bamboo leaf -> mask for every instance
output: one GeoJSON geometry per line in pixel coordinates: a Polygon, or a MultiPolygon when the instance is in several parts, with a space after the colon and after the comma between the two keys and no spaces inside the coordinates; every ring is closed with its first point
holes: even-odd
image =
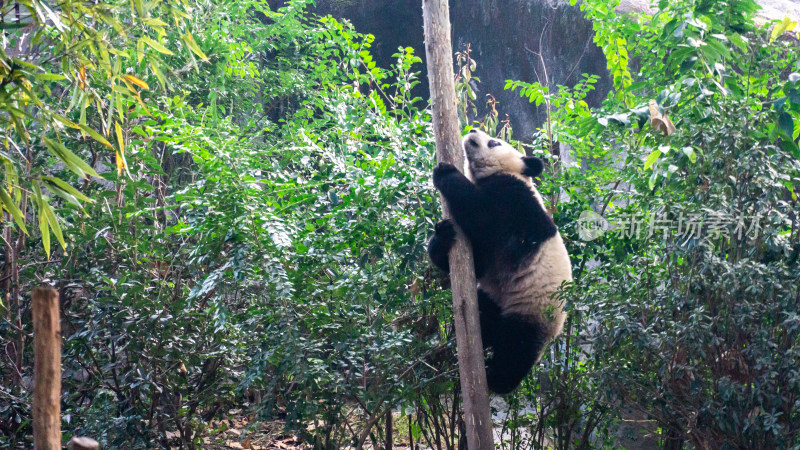
{"type": "Polygon", "coordinates": [[[75,129],[80,129],[79,125],[71,121],[65,117],[60,115],[56,113],[53,113],[53,118],[68,127],[75,129]]]}
{"type": "Polygon", "coordinates": [[[149,90],[149,86],[147,83],[140,79],[132,75],[127,74],[122,77],[126,80],[146,90],[149,90]]]}
{"type": "Polygon", "coordinates": [[[48,73],[42,73],[34,75],[34,78],[38,81],[58,81],[66,79],[66,77],[62,75],[58,74],[48,73]]]}
{"type": "Polygon", "coordinates": [[[96,173],[93,168],[59,142],[51,140],[47,138],[43,138],[47,147],[72,170],[82,178],[88,178],[86,174],[102,179],[102,177],[96,173]]]}
{"type": "Polygon", "coordinates": [[[43,8],[55,27],[61,32],[65,32],[67,28],[60,19],[60,15],[55,13],[48,7],[44,1],[35,3],[43,8]]]}
{"type": "Polygon", "coordinates": [[[87,179],[89,178],[86,173],[72,162],[64,153],[62,149],[63,145],[59,145],[59,144],[46,138],[43,138],[46,146],[50,152],[65,164],[66,164],[69,169],[78,175],[81,179],[87,179]]]}
{"type": "Polygon", "coordinates": [[[81,130],[87,133],[93,138],[100,143],[109,147],[110,148],[114,148],[109,141],[99,133],[97,131],[86,125],[80,125],[81,130]]]}
{"type": "Polygon", "coordinates": [[[114,16],[108,13],[101,10],[97,12],[99,16],[103,21],[112,26],[117,33],[124,36],[127,33],[121,23],[114,18],[114,16]]]}
{"type": "Polygon", "coordinates": [[[209,60],[205,54],[200,48],[194,40],[191,33],[187,32],[186,34],[182,36],[183,40],[187,45],[190,49],[194,53],[205,61],[207,62],[209,60]]]}
{"type": "Polygon", "coordinates": [[[144,57],[144,41],[140,38],[137,43],[136,47],[137,59],[137,63],[141,63],[141,62],[144,57]]]}
{"type": "Polygon", "coordinates": [[[23,28],[30,26],[30,25],[31,24],[22,22],[23,23],[9,23],[4,22],[0,23],[0,30],[11,30],[23,28]]]}
{"type": "Polygon", "coordinates": [[[50,204],[42,197],[42,204],[47,221],[63,250],[65,250],[66,246],[62,231],[50,204]]]}
{"type": "Polygon", "coordinates": [[[144,110],[147,115],[151,115],[151,112],[150,114],[149,110],[142,100],[139,94],[135,92],[133,92],[133,96],[144,110]]]}
{"type": "Polygon", "coordinates": [[[164,76],[161,70],[160,66],[157,61],[151,59],[150,64],[152,70],[159,82],[163,90],[166,90],[166,84],[164,76]]]}
{"type": "Polygon", "coordinates": [[[79,70],[78,74],[78,78],[81,90],[85,90],[87,78],[86,73],[86,69],[84,65],[82,65],[79,70]]]}
{"type": "Polygon", "coordinates": [[[115,122],[115,129],[118,142],[118,147],[119,149],[116,153],[116,164],[117,168],[118,176],[121,175],[123,168],[127,173],[127,164],[125,158],[125,150],[124,139],[121,127],[118,122],[115,122]]]}
{"type": "Polygon", "coordinates": [[[107,123],[111,123],[113,119],[113,115],[115,107],[115,101],[116,93],[112,90],[111,89],[107,110],[105,122],[107,123]]]}
{"type": "Polygon", "coordinates": [[[122,129],[119,123],[115,121],[114,125],[115,127],[116,136],[118,141],[120,153],[124,154],[125,150],[125,148],[122,129]]]}
{"type": "Polygon", "coordinates": [[[164,27],[168,26],[168,24],[160,19],[156,18],[147,18],[142,20],[144,23],[150,26],[155,27],[164,27]]]}
{"type": "Polygon", "coordinates": [[[50,258],[50,234],[47,217],[44,211],[44,204],[40,188],[38,182],[34,182],[32,185],[34,193],[34,200],[37,207],[39,227],[41,233],[42,243],[48,259],[50,258]]]}
{"type": "Polygon", "coordinates": [[[18,227],[27,235],[28,233],[24,223],[24,217],[21,211],[17,206],[8,193],[5,189],[0,188],[0,199],[5,207],[5,208],[11,215],[18,227]]]}
{"type": "Polygon", "coordinates": [[[74,205],[82,209],[84,207],[77,198],[53,185],[47,183],[43,183],[45,187],[52,192],[65,200],[69,203],[74,205]]]}
{"type": "Polygon", "coordinates": [[[175,54],[160,43],[146,36],[145,36],[140,39],[150,46],[150,47],[161,53],[168,55],[173,55],[175,54]]]}
{"type": "Polygon", "coordinates": [[[63,190],[72,195],[78,199],[87,202],[92,203],[95,201],[88,197],[66,182],[58,178],[49,176],[43,176],[42,179],[57,186],[59,188],[63,190]]]}

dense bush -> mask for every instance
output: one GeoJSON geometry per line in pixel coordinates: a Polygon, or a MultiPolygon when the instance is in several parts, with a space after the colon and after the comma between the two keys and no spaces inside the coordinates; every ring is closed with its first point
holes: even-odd
{"type": "MultiPolygon", "coordinates": [[[[377,437],[367,432],[392,408],[421,413],[407,423],[418,439],[456,444],[452,411],[456,381],[447,323],[448,300],[436,286],[423,255],[426,235],[439,207],[427,180],[433,161],[429,116],[410,93],[418,82],[411,66],[420,61],[411,48],[399,49],[394,69],[377,68],[368,51],[373,37],[357,34],[347,23],[307,17],[305,1],[293,1],[277,12],[259,2],[205,4],[195,11],[194,38],[210,62],[195,61],[185,54],[166,59],[172,67],[182,67],[163,80],[164,90],[145,97],[124,128],[127,164],[119,173],[98,169],[111,183],[89,183],[82,192],[94,201],[80,211],[56,201],[68,247],[64,258],[48,260],[36,238],[14,255],[21,261],[20,293],[50,279],[61,292],[64,319],[64,431],[92,436],[107,446],[199,445],[212,420],[250,399],[262,418],[282,418],[290,428],[329,448],[377,437]],[[313,432],[304,431],[309,423],[318,423],[313,432]]],[[[29,345],[21,365],[3,365],[4,375],[22,371],[21,381],[3,388],[2,426],[4,443],[23,445],[30,430],[27,383],[32,349],[29,345]]],[[[77,155],[94,157],[92,164],[113,166],[114,154],[89,154],[75,141],[65,141],[77,155]]],[[[70,179],[64,168],[41,159],[36,170],[70,179]]],[[[21,335],[30,336],[29,305],[20,301],[21,335]]],[[[156,87],[161,79],[154,73],[140,81],[156,87]]],[[[3,335],[18,333],[5,321],[3,335]]]]}
{"type": "MultiPolygon", "coordinates": [[[[6,133],[16,143],[20,130],[45,130],[17,151],[1,152],[5,190],[1,336],[10,358],[1,359],[0,414],[0,444],[25,448],[30,442],[31,323],[25,291],[50,282],[61,292],[64,342],[64,431],[98,438],[106,447],[199,446],[230,409],[243,409],[261,419],[277,419],[319,449],[383,442],[393,416],[411,440],[431,448],[455,448],[463,444],[448,295],[423,253],[425,240],[440,212],[429,178],[434,156],[428,109],[411,93],[418,82],[413,48],[399,48],[393,68],[377,68],[369,50],[372,39],[333,19],[311,17],[303,0],[290,1],[277,12],[257,1],[198,3],[190,10],[97,3],[93,25],[74,34],[40,23],[37,46],[63,36],[64,60],[28,58],[42,68],[34,69],[3,53],[15,95],[1,102],[6,133]],[[14,117],[30,86],[39,98],[47,92],[74,92],[42,101],[14,117]],[[82,181],[87,170],[73,158],[85,159],[107,181],[82,181]],[[99,31],[113,37],[111,50],[90,46],[99,31]],[[50,232],[67,248],[48,256],[50,232]],[[105,67],[103,49],[120,57],[114,66],[105,67]],[[44,136],[75,154],[53,153],[44,136]],[[154,32],[164,47],[140,38],[154,32]],[[87,40],[76,50],[66,37],[87,40]],[[136,23],[125,33],[114,25],[136,23]],[[167,28],[158,17],[180,25],[167,28]]],[[[654,16],[617,16],[614,2],[587,0],[581,6],[595,26],[595,42],[605,50],[614,88],[601,107],[591,110],[584,100],[599,78],[589,74],[573,88],[514,80],[507,82],[549,117],[534,141],[516,143],[549,162],[540,188],[570,249],[576,282],[563,292],[570,313],[565,332],[518,392],[495,402],[503,448],[558,448],[618,446],[626,437],[619,418],[639,424],[633,431],[670,448],[782,448],[799,446],[800,278],[797,190],[799,184],[800,68],[794,42],[780,35],[788,21],[772,29],[753,27],[754,2],[661,1],[654,16]],[[586,228],[588,220],[618,226],[599,235],[586,228]]],[[[467,47],[457,54],[462,120],[510,140],[512,133],[490,97],[487,117],[475,118],[477,67],[467,47]]]]}
{"type": "Polygon", "coordinates": [[[542,369],[550,383],[531,389],[542,420],[535,422],[531,435],[549,437],[560,449],[584,443],[588,433],[617,416],[638,420],[641,428],[669,448],[783,448],[799,446],[800,328],[800,278],[797,189],[800,185],[800,152],[798,148],[798,56],[791,39],[774,40],[781,32],[752,26],[753,2],[659,2],[659,11],[651,17],[618,17],[606,2],[588,2],[582,6],[595,22],[596,42],[605,49],[615,88],[601,108],[590,113],[581,101],[586,84],[552,94],[542,85],[510,82],[509,87],[552,109],[552,122],[543,131],[535,147],[549,149],[557,142],[569,144],[572,163],[557,163],[557,177],[546,181],[543,191],[553,193],[556,219],[569,237],[577,281],[566,297],[572,310],[565,337],[542,369]],[[599,237],[586,233],[586,218],[611,228],[599,237]],[[677,131],[666,136],[666,120],[673,121],[677,131]],[[665,114],[668,119],[655,118],[648,107],[652,100],[657,114],[665,114]]]}

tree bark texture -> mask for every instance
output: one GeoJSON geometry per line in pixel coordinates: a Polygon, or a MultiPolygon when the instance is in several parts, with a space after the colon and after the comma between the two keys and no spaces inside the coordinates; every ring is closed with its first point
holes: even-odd
{"type": "Polygon", "coordinates": [[[33,415],[34,449],[39,450],[61,450],[60,409],[61,377],[61,335],[58,300],[58,294],[54,289],[44,288],[36,288],[33,292],[34,354],[34,378],[33,415]]]}
{"type": "MultiPolygon", "coordinates": [[[[460,229],[456,241],[449,257],[455,327],[457,341],[458,359],[466,428],[467,445],[470,450],[494,449],[491,418],[485,372],[483,349],[481,339],[472,251],[460,229]]],[[[463,154],[461,146],[454,81],[450,19],[448,0],[422,0],[428,75],[431,97],[433,126],[435,135],[437,160],[452,164],[459,169],[463,168],[463,154]]],[[[446,203],[442,200],[445,217],[451,217],[446,203]]]]}

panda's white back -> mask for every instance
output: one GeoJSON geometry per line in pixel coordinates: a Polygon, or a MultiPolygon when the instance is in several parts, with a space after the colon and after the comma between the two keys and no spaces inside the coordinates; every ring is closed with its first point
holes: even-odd
{"type": "Polygon", "coordinates": [[[572,281],[571,264],[568,253],[559,233],[542,243],[535,255],[524,265],[516,271],[503,274],[503,270],[489,271],[479,281],[479,287],[488,293],[490,297],[496,301],[505,314],[517,314],[537,318],[540,325],[546,328],[548,336],[556,336],[561,332],[566,316],[563,307],[563,301],[558,298],[557,292],[563,281],[572,281]]]}

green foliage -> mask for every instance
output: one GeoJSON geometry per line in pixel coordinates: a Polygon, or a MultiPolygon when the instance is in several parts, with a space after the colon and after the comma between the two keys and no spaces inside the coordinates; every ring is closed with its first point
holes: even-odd
{"type": "Polygon", "coordinates": [[[91,199],[80,195],[68,184],[69,178],[53,177],[55,164],[48,159],[54,158],[75,174],[79,179],[102,178],[84,159],[90,152],[94,164],[107,161],[120,170],[125,169],[125,152],[122,132],[118,131],[116,146],[109,141],[113,129],[121,130],[120,125],[149,111],[142,94],[150,87],[143,79],[152,73],[164,84],[163,72],[171,67],[164,59],[164,55],[175,55],[168,47],[183,46],[190,57],[206,57],[192,39],[188,5],[181,2],[143,3],[139,1],[126,5],[64,1],[53,7],[38,0],[7,3],[3,8],[4,17],[18,17],[16,22],[2,24],[6,34],[0,47],[0,75],[2,90],[0,97],[0,138],[3,144],[0,156],[3,166],[1,174],[5,192],[1,194],[0,215],[7,212],[17,225],[17,231],[27,234],[28,208],[37,214],[43,248],[49,257],[51,229],[64,251],[66,246],[62,231],[62,218],[54,213],[51,194],[80,208],[91,199]],[[12,8],[20,8],[22,12],[9,13],[12,8]]]}
{"type": "MultiPolygon", "coordinates": [[[[165,28],[167,34],[118,44],[129,53],[116,58],[122,71],[159,67],[145,75],[108,78],[133,92],[159,84],[163,96],[122,97],[120,86],[93,87],[92,102],[72,110],[77,130],[69,139],[46,134],[42,141],[62,156],[63,167],[51,159],[36,161],[44,184],[65,194],[49,201],[43,191],[33,191],[44,227],[60,216],[67,255],[52,262],[30,241],[4,254],[8,271],[16,260],[21,274],[1,281],[15,290],[9,312],[20,316],[21,334],[31,331],[24,293],[41,280],[51,280],[60,291],[64,312],[64,434],[92,436],[108,447],[202,446],[215,420],[246,403],[263,419],[283,419],[288,428],[320,446],[335,448],[371,437],[362,430],[364,420],[381,419],[387,409],[401,407],[419,438],[456,445],[456,434],[434,432],[444,417],[458,418],[454,359],[450,345],[449,304],[424,257],[424,243],[440,208],[428,179],[434,159],[430,117],[411,93],[418,80],[413,68],[420,61],[411,48],[399,48],[393,69],[377,68],[369,50],[373,37],[358,34],[345,22],[308,16],[305,1],[293,1],[275,12],[263,1],[198,4],[189,29],[165,28]],[[96,169],[109,181],[73,188],[66,173],[93,174],[96,169]],[[81,145],[80,130],[116,154],[81,145]],[[98,108],[105,95],[119,95],[98,108]]],[[[29,393],[22,380],[3,388],[0,421],[4,444],[25,446],[30,427],[29,393]]],[[[13,360],[2,366],[3,377],[18,370],[29,375],[32,348],[28,345],[19,365],[13,360]]],[[[1,322],[2,334],[17,335],[13,323],[1,322]]],[[[7,235],[26,224],[22,219],[15,225],[4,222],[7,235]]]]}
{"type": "MultiPolygon", "coordinates": [[[[429,180],[434,158],[429,112],[413,94],[420,60],[411,48],[399,48],[392,68],[377,67],[370,50],[374,37],[357,33],[348,23],[308,15],[309,0],[296,0],[275,11],[263,0],[207,3],[60,3],[58,8],[22,1],[35,19],[27,30],[5,22],[2,61],[2,211],[1,336],[9,358],[1,359],[0,414],[0,445],[29,447],[32,357],[29,290],[46,282],[59,289],[64,316],[64,436],[89,435],[108,447],[202,447],[231,409],[278,421],[318,449],[381,442],[386,413],[395,410],[415,441],[431,448],[458,448],[462,427],[449,298],[423,249],[440,207],[429,180]],[[51,233],[64,249],[64,257],[49,257],[51,233]]],[[[663,1],[653,17],[616,15],[613,2],[591,0],[581,3],[607,56],[614,89],[600,108],[591,110],[585,100],[599,78],[588,74],[574,88],[509,81],[506,86],[546,110],[547,120],[526,151],[545,157],[549,165],[540,187],[572,253],[575,283],[563,292],[570,315],[564,332],[518,392],[498,402],[504,446],[514,448],[620,446],[619,418],[651,420],[648,436],[669,447],[784,448],[798,444],[799,324],[797,191],[800,186],[800,68],[796,51],[785,38],[792,21],[754,28],[754,1],[663,1]],[[588,210],[615,224],[640,223],[639,233],[616,229],[587,241],[581,217],[588,210]],[[663,222],[696,217],[733,228],[692,236],[663,227],[663,222]],[[666,137],[655,116],[675,123],[676,131],[666,137]],[[738,233],[731,217],[750,221],[738,233]]],[[[511,130],[488,95],[486,117],[475,118],[476,63],[468,48],[456,55],[461,122],[510,140],[511,130]]]]}
{"type": "MultiPolygon", "coordinates": [[[[580,447],[591,432],[599,445],[614,417],[652,421],[656,425],[640,430],[670,448],[785,448],[799,446],[797,401],[800,330],[797,325],[800,301],[796,280],[800,277],[797,190],[800,185],[800,161],[796,141],[798,54],[785,40],[773,41],[767,29],[755,30],[752,24],[753,2],[659,2],[659,11],[651,17],[612,16],[613,4],[589,1],[582,5],[595,22],[596,40],[606,52],[615,88],[601,108],[588,115],[562,107],[552,116],[557,138],[542,129],[540,141],[569,143],[569,160],[561,163],[559,178],[544,178],[542,194],[561,198],[555,216],[573,256],[575,284],[564,293],[570,310],[569,324],[533,383],[508,402],[533,405],[534,412],[516,414],[524,427],[528,419],[533,449],[553,441],[557,448],[580,447]],[[618,227],[591,241],[581,237],[582,212],[592,211],[618,227]],[[674,121],[677,131],[667,137],[655,124],[650,107],[674,121]],[[627,60],[637,60],[638,71],[632,70],[627,60]]],[[[540,103],[550,96],[547,87],[510,81],[507,86],[540,103]]],[[[568,98],[574,93],[561,87],[558,93],[568,98]]]]}

